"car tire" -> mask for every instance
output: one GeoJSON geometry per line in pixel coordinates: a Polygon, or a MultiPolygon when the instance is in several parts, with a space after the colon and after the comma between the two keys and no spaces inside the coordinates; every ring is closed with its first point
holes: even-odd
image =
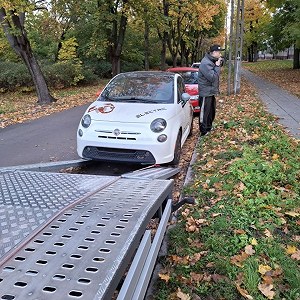
{"type": "Polygon", "coordinates": [[[193,134],[194,120],[194,119],[193,117],[190,125],[190,130],[188,136],[189,137],[191,137],[193,134]]]}
{"type": "Polygon", "coordinates": [[[171,160],[170,165],[175,166],[177,166],[179,164],[181,153],[181,136],[182,136],[181,132],[179,132],[176,140],[174,151],[174,157],[172,161],[171,160]]]}

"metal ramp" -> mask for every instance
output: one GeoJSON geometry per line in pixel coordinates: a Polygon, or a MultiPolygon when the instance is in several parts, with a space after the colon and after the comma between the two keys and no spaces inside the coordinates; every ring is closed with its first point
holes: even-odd
{"type": "Polygon", "coordinates": [[[145,168],[121,175],[122,178],[139,179],[168,179],[177,174],[180,170],[179,168],[167,167],[155,166],[151,166],[146,168],[145,168]]]}
{"type": "Polygon", "coordinates": [[[134,260],[119,294],[118,300],[129,299],[141,300],[144,296],[171,211],[172,180],[142,179],[59,173],[50,173],[16,170],[0,171],[0,223],[1,227],[0,248],[0,299],[38,300],[79,299],[111,299],[125,272],[134,260]],[[146,228],[153,215],[160,212],[161,220],[157,232],[152,242],[146,228]]]}

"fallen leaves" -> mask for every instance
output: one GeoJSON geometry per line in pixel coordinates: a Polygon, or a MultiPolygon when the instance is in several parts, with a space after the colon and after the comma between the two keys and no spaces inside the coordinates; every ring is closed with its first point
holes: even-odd
{"type": "Polygon", "coordinates": [[[196,264],[203,256],[207,255],[208,251],[202,251],[200,252],[195,253],[192,255],[187,255],[182,257],[177,255],[172,255],[169,257],[172,262],[172,263],[184,265],[191,265],[191,266],[196,264]]]}
{"type": "Polygon", "coordinates": [[[55,98],[59,98],[57,102],[47,105],[38,105],[36,95],[32,93],[20,96],[20,92],[12,93],[0,94],[0,107],[6,108],[6,106],[13,107],[9,110],[4,110],[6,112],[0,115],[0,128],[6,127],[10,125],[36,119],[45,116],[61,111],[72,108],[76,106],[87,104],[92,102],[96,97],[96,93],[99,88],[99,84],[94,86],[82,87],[74,87],[66,89],[59,91],[55,98]],[[76,89],[77,93],[73,93],[76,89]],[[22,97],[22,101],[20,101],[20,97],[22,97]],[[59,95],[63,92],[63,95],[59,95]],[[26,97],[26,101],[24,100],[26,97]]]}
{"type": "Polygon", "coordinates": [[[206,225],[207,223],[207,219],[195,219],[191,216],[186,219],[186,231],[189,232],[199,232],[199,229],[201,225],[206,225]]]}
{"type": "Polygon", "coordinates": [[[254,255],[255,251],[256,250],[254,250],[252,245],[247,245],[245,248],[245,253],[249,255],[250,256],[254,255]]]}
{"type": "Polygon", "coordinates": [[[269,299],[274,299],[275,293],[275,291],[273,291],[274,286],[272,285],[274,284],[260,284],[259,283],[258,288],[264,296],[268,298],[269,299]]]}
{"type": "Polygon", "coordinates": [[[181,300],[189,300],[192,298],[187,294],[183,293],[180,288],[178,288],[177,295],[177,297],[181,300]]]}
{"type": "Polygon", "coordinates": [[[287,245],[285,249],[286,253],[293,259],[299,261],[300,259],[300,251],[296,246],[292,245],[287,245]]]}
{"type": "Polygon", "coordinates": [[[300,216],[300,213],[293,211],[288,211],[290,212],[285,212],[285,214],[292,217],[296,217],[300,216]]]}
{"type": "Polygon", "coordinates": [[[244,276],[243,273],[239,273],[235,282],[236,287],[238,292],[245,298],[249,300],[254,300],[254,299],[245,288],[242,288],[241,285],[242,285],[244,280],[244,276]]]}
{"type": "Polygon", "coordinates": [[[261,275],[265,275],[266,273],[272,270],[272,268],[270,266],[266,265],[259,265],[259,267],[258,271],[261,275]]]}

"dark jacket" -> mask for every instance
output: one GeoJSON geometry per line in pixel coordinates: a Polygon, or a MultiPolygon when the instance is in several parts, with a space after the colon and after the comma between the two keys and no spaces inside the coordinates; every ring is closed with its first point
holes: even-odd
{"type": "Polygon", "coordinates": [[[199,69],[199,76],[198,80],[199,92],[199,96],[202,97],[210,96],[219,94],[219,83],[220,67],[215,65],[215,63],[217,60],[216,58],[207,53],[202,60],[199,69]]]}

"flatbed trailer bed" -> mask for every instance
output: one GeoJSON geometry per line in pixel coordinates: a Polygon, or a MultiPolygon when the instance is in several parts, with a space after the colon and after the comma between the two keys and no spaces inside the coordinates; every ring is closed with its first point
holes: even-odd
{"type": "Polygon", "coordinates": [[[21,169],[0,169],[0,299],[38,300],[97,299],[108,300],[114,298],[117,288],[119,294],[118,299],[143,299],[166,228],[171,212],[171,199],[173,180],[165,180],[149,178],[137,178],[136,174],[123,176],[107,176],[40,172],[21,169]],[[155,236],[151,238],[151,234],[147,227],[154,215],[159,216],[160,222],[155,236]]]}

